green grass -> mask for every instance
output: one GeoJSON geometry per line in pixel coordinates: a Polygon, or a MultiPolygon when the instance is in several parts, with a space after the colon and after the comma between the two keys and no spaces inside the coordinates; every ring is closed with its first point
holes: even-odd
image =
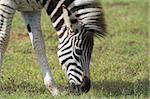
{"type": "MultiPolygon", "coordinates": [[[[67,95],[66,86],[69,84],[58,62],[58,59],[56,54],[57,50],[57,46],[58,42],[56,34],[50,23],[49,19],[43,11],[44,15],[42,17],[42,26],[44,37],[46,44],[46,48],[47,54],[52,71],[57,84],[62,93],[56,99],[105,99],[109,98],[112,99],[122,99],[126,98],[131,99],[148,99],[149,92],[149,83],[148,52],[148,0],[101,0],[104,8],[107,23],[108,27],[108,33],[107,37],[103,41],[95,37],[95,43],[94,50],[92,55],[91,68],[90,68],[92,83],[92,87],[89,93],[78,96],[71,95],[67,95]]],[[[0,99],[31,99],[42,99],[53,98],[44,85],[42,76],[39,64],[37,64],[37,59],[31,45],[23,20],[21,17],[20,13],[17,13],[13,21],[13,29],[12,29],[10,42],[6,53],[4,59],[3,69],[3,73],[0,82],[0,99]]]]}

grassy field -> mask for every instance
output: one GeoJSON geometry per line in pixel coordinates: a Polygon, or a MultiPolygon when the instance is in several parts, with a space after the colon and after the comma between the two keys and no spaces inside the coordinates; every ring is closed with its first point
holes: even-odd
{"type": "MultiPolygon", "coordinates": [[[[50,23],[49,19],[43,11],[44,15],[42,17],[42,28],[44,33],[44,37],[46,44],[46,50],[50,65],[58,86],[61,91],[61,95],[56,97],[56,99],[108,99],[106,98],[115,99],[148,99],[149,91],[149,83],[148,52],[148,0],[101,0],[104,7],[108,29],[109,33],[105,40],[101,40],[95,37],[95,43],[94,50],[92,55],[91,68],[90,68],[92,83],[92,87],[89,93],[78,96],[71,95],[67,95],[67,91],[66,89],[68,82],[58,62],[58,59],[56,54],[58,41],[57,36],[55,32],[50,23]]],[[[4,58],[3,71],[2,77],[0,79],[0,99],[49,99],[53,98],[44,85],[42,76],[40,68],[30,42],[23,20],[21,17],[20,13],[17,13],[13,21],[13,29],[12,29],[10,42],[6,53],[4,58]]]]}

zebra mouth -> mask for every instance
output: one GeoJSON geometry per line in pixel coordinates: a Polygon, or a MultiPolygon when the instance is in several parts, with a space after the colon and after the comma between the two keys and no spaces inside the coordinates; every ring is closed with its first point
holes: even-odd
{"type": "Polygon", "coordinates": [[[83,81],[81,84],[82,85],[75,85],[73,82],[70,86],[70,92],[74,94],[79,95],[83,93],[87,93],[90,89],[91,85],[91,83],[90,79],[86,76],[84,76],[83,81]]]}

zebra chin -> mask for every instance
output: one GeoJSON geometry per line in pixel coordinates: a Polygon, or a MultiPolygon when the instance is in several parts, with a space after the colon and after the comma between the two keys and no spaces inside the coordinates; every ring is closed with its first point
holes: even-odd
{"type": "Polygon", "coordinates": [[[89,91],[91,87],[91,83],[90,79],[86,76],[84,76],[83,79],[82,83],[80,84],[82,85],[75,85],[75,83],[71,83],[70,86],[70,92],[77,95],[81,95],[80,94],[89,92],[89,91]]]}

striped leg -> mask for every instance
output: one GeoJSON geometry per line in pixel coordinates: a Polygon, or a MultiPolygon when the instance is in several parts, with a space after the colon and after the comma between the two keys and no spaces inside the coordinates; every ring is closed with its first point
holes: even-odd
{"type": "Polygon", "coordinates": [[[9,40],[11,25],[14,13],[15,13],[16,5],[12,0],[6,0],[8,1],[4,0],[0,0],[0,74],[1,72],[2,64],[3,60],[3,56],[6,50],[9,40]]]}
{"type": "Polygon", "coordinates": [[[58,94],[58,90],[56,86],[55,85],[53,77],[49,67],[48,62],[45,51],[45,46],[43,38],[41,29],[41,25],[40,20],[41,14],[40,10],[38,13],[38,11],[36,12],[23,12],[22,14],[24,18],[27,25],[27,26],[29,33],[30,38],[32,43],[37,55],[39,63],[40,63],[41,67],[44,77],[44,82],[45,86],[49,89],[52,94],[52,95],[56,95],[58,94]]]}

